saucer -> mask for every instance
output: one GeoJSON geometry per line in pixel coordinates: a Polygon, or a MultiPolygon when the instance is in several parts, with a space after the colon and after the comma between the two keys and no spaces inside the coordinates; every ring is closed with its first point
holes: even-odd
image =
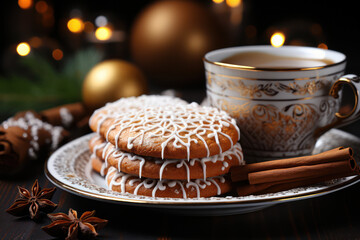
{"type": "MultiPolygon", "coordinates": [[[[105,201],[110,203],[152,208],[177,214],[188,215],[226,215],[241,214],[256,211],[277,204],[285,202],[294,201],[325,195],[342,189],[350,186],[360,181],[360,176],[353,176],[334,180],[321,184],[274,193],[261,195],[253,195],[241,197],[227,195],[207,198],[189,199],[181,199],[139,196],[127,193],[121,193],[112,191],[107,189],[104,178],[92,170],[91,164],[89,159],[91,154],[88,146],[88,142],[95,133],[91,133],[66,144],[53,153],[45,164],[45,173],[47,177],[53,184],[62,189],[76,195],[87,198],[99,201],[105,201]]],[[[340,146],[352,147],[355,153],[360,153],[360,139],[350,134],[340,130],[333,129],[326,133],[317,141],[313,154],[316,154],[340,146]]],[[[357,161],[359,156],[355,155],[357,161]]]]}

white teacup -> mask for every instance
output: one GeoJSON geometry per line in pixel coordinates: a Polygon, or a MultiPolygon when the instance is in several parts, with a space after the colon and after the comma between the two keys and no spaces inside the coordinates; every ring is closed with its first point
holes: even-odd
{"type": "Polygon", "coordinates": [[[346,63],[346,55],[335,51],[308,47],[286,46],[275,48],[271,46],[243,46],[216,50],[206,54],[204,60],[207,82],[207,95],[210,105],[226,111],[236,119],[241,132],[241,142],[244,152],[248,156],[273,157],[287,157],[310,154],[318,137],[323,133],[331,128],[346,125],[360,118],[359,90],[360,84],[357,75],[349,75],[343,76],[346,63]],[[341,105],[341,88],[343,84],[347,84],[353,89],[355,102],[352,110],[344,116],[338,112],[341,105]],[[240,64],[229,62],[230,56],[240,56],[240,64]],[[267,59],[272,60],[264,65],[256,66],[257,59],[267,59]],[[276,66],[270,66],[274,59],[274,65],[278,59],[281,63],[276,66]]]}

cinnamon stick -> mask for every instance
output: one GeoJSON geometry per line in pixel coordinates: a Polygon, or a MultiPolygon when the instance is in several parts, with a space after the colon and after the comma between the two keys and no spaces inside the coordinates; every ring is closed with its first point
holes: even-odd
{"type": "Polygon", "coordinates": [[[236,186],[236,190],[239,196],[256,195],[278,192],[293,189],[293,188],[304,187],[331,180],[346,177],[354,174],[336,174],[334,175],[328,175],[319,177],[315,177],[306,179],[298,179],[291,182],[279,182],[256,184],[248,184],[244,183],[241,185],[236,186]]]}
{"type": "Polygon", "coordinates": [[[310,178],[314,176],[318,177],[340,173],[351,173],[355,171],[355,166],[353,158],[341,161],[309,165],[286,168],[275,169],[262,171],[249,173],[248,178],[250,184],[269,183],[273,182],[286,181],[291,181],[295,179],[303,179],[310,178]]]}
{"type": "Polygon", "coordinates": [[[276,160],[265,162],[255,163],[231,168],[231,177],[234,182],[241,181],[243,182],[237,185],[237,191],[240,196],[243,196],[253,194],[260,194],[288,190],[292,188],[309,185],[337,178],[355,175],[359,175],[359,167],[353,157],[353,152],[351,148],[340,147],[316,155],[286,159],[276,160]]]}
{"type": "Polygon", "coordinates": [[[28,155],[28,150],[30,147],[30,141],[22,137],[21,136],[23,132],[21,129],[14,129],[8,131],[0,127],[0,176],[8,173],[11,174],[15,172],[22,166],[24,161],[28,155]]]}
{"type": "MultiPolygon", "coordinates": [[[[42,111],[40,114],[45,122],[47,122],[55,126],[61,126],[67,129],[68,129],[75,126],[77,127],[81,127],[83,125],[78,125],[79,122],[83,121],[83,119],[87,120],[90,115],[89,111],[86,108],[83,103],[79,102],[75,103],[73,103],[60,106],[42,111]]],[[[88,124],[88,122],[85,123],[88,124]]]]}
{"type": "Polygon", "coordinates": [[[233,182],[242,181],[248,179],[248,174],[252,172],[256,172],[275,169],[284,168],[288,168],[300,166],[305,166],[338,161],[343,160],[350,158],[354,154],[351,148],[340,147],[316,155],[299,157],[287,159],[283,159],[263,162],[257,163],[248,164],[240,166],[234,167],[231,170],[231,178],[233,182]]]}

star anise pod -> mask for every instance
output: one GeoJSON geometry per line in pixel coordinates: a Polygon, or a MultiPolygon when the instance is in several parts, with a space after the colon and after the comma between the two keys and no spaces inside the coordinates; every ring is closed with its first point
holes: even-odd
{"type": "Polygon", "coordinates": [[[96,217],[94,217],[95,211],[87,211],[82,214],[80,218],[77,217],[77,211],[70,208],[68,214],[60,213],[48,214],[48,216],[52,221],[52,223],[41,228],[50,235],[56,237],[62,237],[67,240],[84,239],[93,239],[98,235],[97,231],[104,227],[107,224],[108,220],[103,219],[96,217]]]}
{"type": "Polygon", "coordinates": [[[41,189],[38,183],[37,178],[31,188],[31,193],[26,189],[22,187],[18,186],[19,193],[19,197],[15,201],[6,211],[7,212],[15,216],[22,216],[29,215],[31,219],[37,220],[40,215],[40,211],[47,213],[54,211],[57,206],[58,205],[49,200],[51,199],[56,189],[55,187],[51,188],[47,188],[41,189]]]}

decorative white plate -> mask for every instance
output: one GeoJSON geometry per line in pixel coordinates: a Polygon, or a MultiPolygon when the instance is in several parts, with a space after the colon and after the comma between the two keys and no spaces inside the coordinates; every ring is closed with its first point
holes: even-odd
{"type": "MultiPolygon", "coordinates": [[[[115,192],[107,189],[104,178],[93,171],[89,160],[90,154],[88,143],[93,134],[89,134],[66,144],[53,153],[45,165],[45,173],[47,177],[52,183],[68,192],[87,198],[115,203],[130,205],[141,207],[147,207],[161,209],[166,211],[180,214],[199,215],[226,215],[246,213],[262,209],[269,206],[279,203],[309,198],[324,195],[350,186],[360,181],[360,176],[349,177],[332,181],[325,184],[311,186],[304,188],[298,188],[287,191],[276,193],[254,196],[237,197],[235,196],[223,196],[207,198],[191,199],[179,199],[139,196],[115,192]]],[[[350,134],[340,130],[333,129],[322,136],[318,141],[315,148],[314,153],[318,153],[324,151],[340,146],[349,146],[353,148],[355,153],[360,153],[360,139],[350,134]]]]}

